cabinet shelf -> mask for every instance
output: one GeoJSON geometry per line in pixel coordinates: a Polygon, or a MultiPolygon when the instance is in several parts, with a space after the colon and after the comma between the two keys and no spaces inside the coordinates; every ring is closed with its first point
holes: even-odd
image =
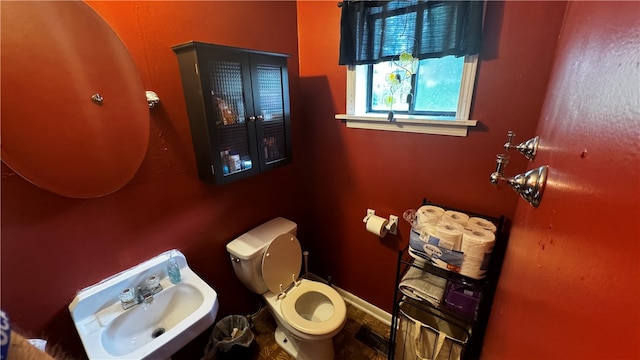
{"type": "MultiPolygon", "coordinates": [[[[476,279],[433,265],[426,257],[422,257],[415,253],[410,253],[410,245],[398,252],[390,341],[391,345],[388,358],[392,360],[396,359],[396,353],[404,353],[405,349],[398,332],[404,331],[400,327],[402,317],[412,318],[405,313],[408,308],[417,317],[423,316],[428,319],[435,319],[431,325],[425,324],[436,332],[439,325],[452,331],[456,332],[461,339],[454,343],[461,349],[459,358],[466,360],[479,358],[501,268],[507,244],[510,222],[503,216],[496,218],[455,209],[437,204],[429,203],[425,199],[422,205],[433,205],[448,209],[466,213],[470,216],[483,218],[490,221],[496,225],[496,238],[485,278],[476,279]],[[416,269],[420,272],[433,276],[446,284],[440,301],[428,301],[417,296],[401,286],[403,279],[411,269],[416,269]],[[445,300],[453,287],[461,287],[465,290],[477,295],[475,310],[470,313],[459,311],[447,304],[445,300]]],[[[453,360],[458,358],[458,353],[450,350],[444,353],[453,360]]]]}

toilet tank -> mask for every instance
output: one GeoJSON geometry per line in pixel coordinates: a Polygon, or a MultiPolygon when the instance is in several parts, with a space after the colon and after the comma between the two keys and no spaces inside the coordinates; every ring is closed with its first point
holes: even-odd
{"type": "Polygon", "coordinates": [[[277,217],[243,234],[226,245],[227,252],[229,252],[235,274],[248,289],[257,294],[262,294],[269,291],[262,277],[262,261],[263,255],[268,245],[278,236],[285,233],[296,235],[297,229],[296,223],[287,219],[281,217],[277,217]]]}

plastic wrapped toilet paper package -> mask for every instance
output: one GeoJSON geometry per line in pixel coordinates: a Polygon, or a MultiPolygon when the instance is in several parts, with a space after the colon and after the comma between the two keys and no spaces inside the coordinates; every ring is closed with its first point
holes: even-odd
{"type": "Polygon", "coordinates": [[[414,258],[429,261],[432,265],[476,279],[485,278],[495,241],[496,225],[489,220],[478,217],[471,217],[467,214],[430,205],[425,205],[416,210],[410,209],[404,212],[404,217],[412,226],[409,241],[409,252],[414,258]]]}

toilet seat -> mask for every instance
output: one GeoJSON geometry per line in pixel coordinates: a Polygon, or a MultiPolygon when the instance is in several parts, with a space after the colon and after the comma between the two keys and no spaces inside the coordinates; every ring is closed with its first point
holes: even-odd
{"type": "Polygon", "coordinates": [[[278,236],[269,244],[264,253],[262,263],[262,273],[263,279],[267,287],[272,293],[279,294],[289,287],[299,275],[302,262],[302,253],[300,244],[297,238],[293,234],[286,233],[278,236]]]}
{"type": "Polygon", "coordinates": [[[311,335],[320,335],[327,334],[342,328],[346,319],[346,305],[343,299],[337,291],[328,285],[314,281],[303,281],[290,290],[282,301],[280,307],[283,318],[295,329],[301,332],[311,335]],[[303,318],[298,312],[296,308],[296,303],[301,297],[314,292],[324,295],[330,301],[333,308],[333,313],[327,320],[321,321],[313,321],[303,318]]]}
{"type": "Polygon", "coordinates": [[[338,292],[331,287],[323,283],[307,280],[294,282],[294,276],[297,280],[300,271],[302,260],[302,253],[299,241],[294,235],[287,233],[278,236],[268,246],[263,256],[262,265],[262,275],[265,283],[270,292],[280,299],[280,312],[284,320],[294,329],[302,333],[310,335],[326,335],[340,330],[346,321],[346,304],[338,292]],[[322,313],[322,309],[314,308],[315,305],[332,307],[332,315],[322,314],[327,317],[319,321],[308,320],[301,315],[296,307],[299,300],[303,301],[298,307],[307,307],[303,311],[311,312],[315,315],[322,313]],[[319,296],[322,301],[317,301],[319,296]]]}

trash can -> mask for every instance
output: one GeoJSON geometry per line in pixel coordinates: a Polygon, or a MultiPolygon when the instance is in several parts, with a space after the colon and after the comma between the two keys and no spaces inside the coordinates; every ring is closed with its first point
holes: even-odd
{"type": "Polygon", "coordinates": [[[204,357],[200,360],[242,359],[248,357],[252,350],[251,347],[255,336],[251,330],[249,321],[245,316],[239,315],[229,315],[216,323],[204,352],[204,357]]]}

